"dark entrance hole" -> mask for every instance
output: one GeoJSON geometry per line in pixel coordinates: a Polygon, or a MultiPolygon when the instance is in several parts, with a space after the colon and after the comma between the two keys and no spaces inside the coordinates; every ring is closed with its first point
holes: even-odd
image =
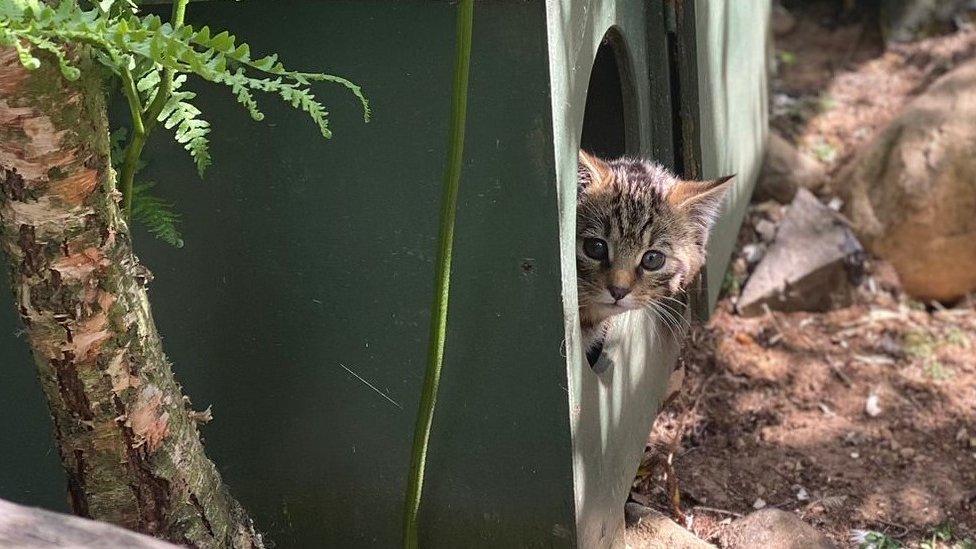
{"type": "MultiPolygon", "coordinates": [[[[629,69],[630,64],[622,38],[615,29],[610,29],[603,38],[596,54],[589,79],[580,145],[581,149],[604,159],[612,159],[628,154],[636,154],[640,150],[637,113],[635,106],[635,97],[631,75],[629,69]]],[[[586,352],[588,363],[599,374],[610,367],[609,360],[600,360],[605,346],[601,343],[586,352]]]]}
{"type": "Polygon", "coordinates": [[[634,98],[625,50],[617,32],[612,29],[604,36],[595,58],[589,81],[584,116],[580,148],[602,158],[614,158],[637,151],[636,134],[636,126],[632,106],[634,98]]]}

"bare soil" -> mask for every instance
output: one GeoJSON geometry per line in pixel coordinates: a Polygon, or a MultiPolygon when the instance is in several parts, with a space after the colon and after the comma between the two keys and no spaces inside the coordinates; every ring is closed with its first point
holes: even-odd
{"type": "Polygon", "coordinates": [[[831,2],[807,2],[798,4],[792,11],[798,24],[791,33],[776,40],[776,63],[778,72],[773,81],[772,128],[833,168],[839,168],[890,121],[908,101],[923,91],[934,81],[960,63],[976,56],[976,30],[969,29],[912,43],[898,44],[885,48],[878,29],[877,12],[866,8],[846,17],[838,15],[831,2]]]}
{"type": "Polygon", "coordinates": [[[749,320],[733,314],[727,299],[708,325],[694,330],[685,353],[685,391],[658,416],[649,444],[644,476],[636,482],[636,499],[671,512],[662,462],[672,457],[685,511],[692,517],[691,530],[708,541],[721,534],[722,520],[768,505],[797,512],[844,547],[851,546],[851,534],[858,529],[884,532],[914,547],[942,524],[951,524],[958,536],[976,539],[976,351],[976,309],[965,307],[933,312],[883,294],[848,308],[827,313],[773,313],[749,320]]]}
{"type": "MultiPolygon", "coordinates": [[[[717,544],[729,521],[765,505],[793,511],[826,534],[841,547],[858,547],[865,531],[880,532],[906,547],[924,547],[936,537],[935,547],[962,547],[966,537],[976,542],[976,307],[972,298],[951,308],[915,302],[900,293],[896,275],[882,262],[872,260],[853,306],[825,313],[771,313],[744,319],[734,312],[735,295],[750,270],[743,257],[734,260],[725,295],[709,323],[691,330],[682,361],[686,372],[683,391],[659,413],[630,498],[669,514],[703,539],[717,544]]],[[[773,128],[828,163],[835,173],[909,101],[950,68],[976,54],[976,31],[969,30],[885,49],[870,12],[840,18],[830,2],[809,2],[793,9],[799,25],[776,44],[781,67],[774,86],[773,128]]],[[[773,202],[753,205],[740,235],[740,246],[759,239],[752,227],[758,219],[779,220],[783,208],[773,202]]]]}

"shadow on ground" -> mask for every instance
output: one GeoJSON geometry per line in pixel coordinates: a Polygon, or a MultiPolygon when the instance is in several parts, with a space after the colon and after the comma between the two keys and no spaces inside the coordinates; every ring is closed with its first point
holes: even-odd
{"type": "Polygon", "coordinates": [[[692,530],[705,539],[713,538],[722,530],[721,520],[767,505],[796,512],[846,547],[853,529],[881,531],[909,543],[920,540],[940,524],[950,524],[960,537],[976,537],[976,309],[967,308],[930,312],[886,297],[825,314],[775,313],[747,320],[728,311],[728,301],[706,327],[696,329],[684,356],[687,373],[684,394],[658,415],[636,496],[667,510],[659,462],[672,452],[685,508],[695,519],[692,530]]]}

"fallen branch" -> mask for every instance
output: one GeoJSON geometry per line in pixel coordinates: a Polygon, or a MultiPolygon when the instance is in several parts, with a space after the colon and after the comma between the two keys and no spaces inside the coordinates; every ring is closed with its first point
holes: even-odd
{"type": "Polygon", "coordinates": [[[71,547],[79,549],[113,547],[125,547],[131,549],[176,549],[175,545],[108,524],[16,504],[0,499],[0,547],[21,547],[34,549],[71,547]]]}

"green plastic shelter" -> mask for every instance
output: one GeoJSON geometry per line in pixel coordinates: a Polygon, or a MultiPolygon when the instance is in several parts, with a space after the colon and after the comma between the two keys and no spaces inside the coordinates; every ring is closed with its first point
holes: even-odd
{"type": "MultiPolygon", "coordinates": [[[[249,40],[254,52],[278,51],[291,66],[343,74],[363,86],[374,108],[374,121],[363,126],[355,99],[324,84],[319,93],[331,107],[335,139],[326,143],[301,115],[268,99],[265,123],[254,123],[223,90],[207,89],[199,105],[214,127],[214,165],[202,183],[182,150],[160,134],[149,147],[147,175],[184,215],[185,249],[171,249],[138,232],[135,247],[156,276],[150,291],[155,317],[176,372],[198,409],[212,404],[216,421],[203,428],[206,447],[231,489],[278,547],[396,547],[400,542],[401,512],[414,419],[423,376],[441,179],[449,114],[455,8],[451,2],[265,1],[191,3],[187,21],[224,27],[249,40]]],[[[769,0],[593,0],[563,1],[487,0],[476,4],[466,146],[458,215],[447,348],[421,514],[421,544],[425,547],[606,547],[622,545],[623,507],[677,351],[641,314],[624,318],[593,369],[580,351],[576,304],[574,241],[576,151],[581,145],[602,155],[645,154],[693,178],[738,173],[737,185],[711,243],[710,259],[694,309],[702,316],[713,306],[764,149],[769,0]]],[[[46,409],[4,279],[0,311],[0,498],[66,511],[65,487],[46,409]]]]}

